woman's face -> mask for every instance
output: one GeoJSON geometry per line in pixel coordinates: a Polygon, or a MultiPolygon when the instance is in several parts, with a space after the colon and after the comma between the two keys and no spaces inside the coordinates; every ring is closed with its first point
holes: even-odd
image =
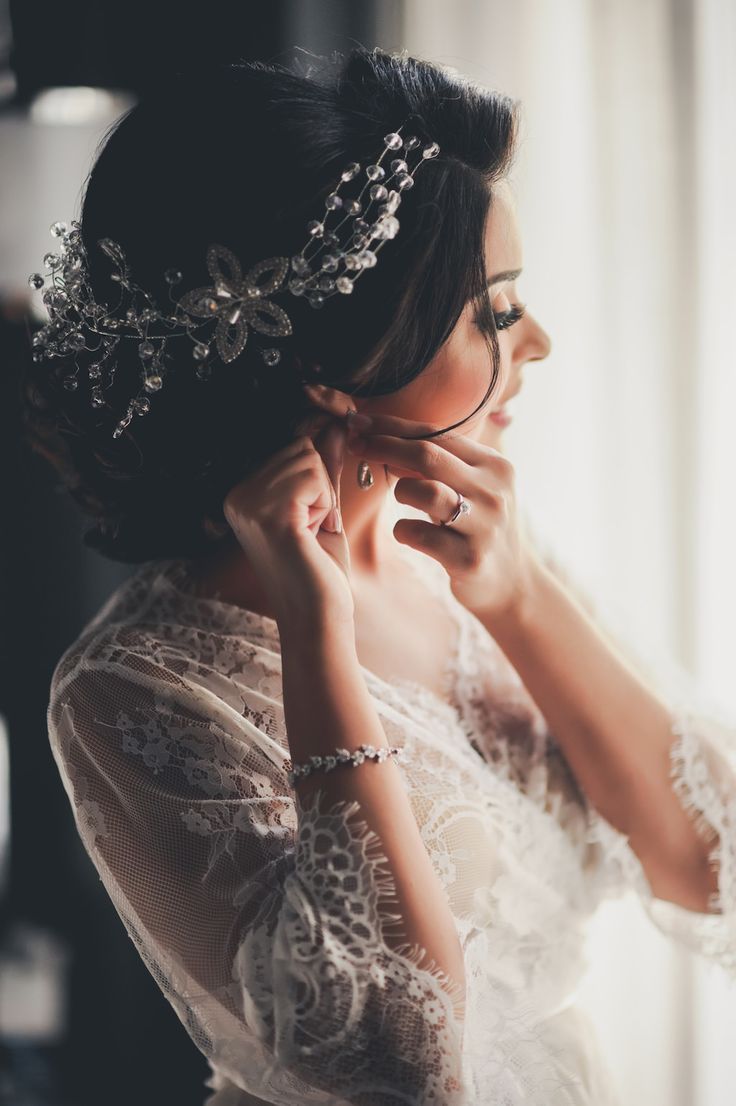
{"type": "Polygon", "coordinates": [[[481,403],[490,383],[492,369],[486,335],[476,326],[474,305],[467,304],[447,342],[423,372],[398,392],[366,401],[360,408],[368,413],[383,413],[427,423],[441,429],[467,418],[466,422],[449,433],[465,435],[498,449],[504,428],[490,417],[522,384],[521,371],[526,362],[547,357],[551,347],[550,337],[529,311],[505,329],[503,317],[519,299],[516,284],[522,266],[521,245],[512,193],[508,182],[502,181],[494,187],[494,200],[486,228],[486,270],[489,275],[491,304],[496,316],[500,354],[499,374],[493,391],[483,407],[471,419],[466,417],[481,403]]]}

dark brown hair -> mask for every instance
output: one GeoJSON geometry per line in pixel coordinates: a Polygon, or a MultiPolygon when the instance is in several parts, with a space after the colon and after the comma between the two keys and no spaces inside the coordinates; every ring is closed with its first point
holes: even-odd
{"type": "Polygon", "coordinates": [[[348,162],[370,163],[383,148],[383,137],[411,116],[411,132],[440,145],[440,156],[422,165],[399,210],[400,232],[381,249],[378,266],[362,275],[352,296],[332,296],[319,311],[290,295],[287,309],[295,328],[276,367],[268,367],[249,344],[230,365],[216,364],[206,384],[196,379],[188,340],[170,341],[165,385],[146,416],[136,417],[119,440],[111,432],[138,386],[140,364],[134,342],[122,341],[114,383],[106,393],[111,408],[91,408],[86,380],[73,393],[63,388],[58,360],[31,361],[24,368],[22,394],[28,442],[52,462],[75,499],[94,520],[83,540],[114,560],[136,562],[161,557],[193,557],[212,544],[202,527],[204,517],[222,521],[221,505],[227,490],[290,441],[308,406],[300,381],[313,377],[359,397],[396,392],[424,370],[448,338],[468,300],[476,304],[478,324],[487,336],[491,381],[484,403],[495,387],[500,363],[496,326],[486,286],[484,235],[495,183],[507,174],[515,147],[519,103],[421,59],[362,48],[331,59],[307,76],[270,62],[237,62],[180,74],[163,89],[147,95],[117,121],[105,137],[86,183],[80,223],[96,298],[110,300],[109,266],[95,242],[108,236],[123,246],[134,280],[165,304],[168,290],[162,275],[171,266],[185,274],[182,290],[212,283],[204,261],[211,242],[229,246],[245,270],[264,257],[295,254],[304,242],[307,222],[324,211],[324,198],[348,162]]]}

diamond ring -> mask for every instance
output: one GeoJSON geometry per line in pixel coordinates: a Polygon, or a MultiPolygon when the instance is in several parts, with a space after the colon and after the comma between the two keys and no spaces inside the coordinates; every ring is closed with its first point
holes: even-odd
{"type": "Polygon", "coordinates": [[[450,519],[441,523],[441,524],[446,526],[452,524],[461,516],[469,514],[471,509],[471,505],[469,501],[464,498],[460,492],[457,492],[458,500],[454,513],[450,519]]]}

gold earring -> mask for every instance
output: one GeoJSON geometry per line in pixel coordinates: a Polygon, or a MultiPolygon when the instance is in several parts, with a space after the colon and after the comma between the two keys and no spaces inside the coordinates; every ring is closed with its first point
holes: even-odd
{"type": "Polygon", "coordinates": [[[374,484],[374,476],[366,460],[361,460],[356,471],[357,484],[361,489],[366,490],[374,484]]]}

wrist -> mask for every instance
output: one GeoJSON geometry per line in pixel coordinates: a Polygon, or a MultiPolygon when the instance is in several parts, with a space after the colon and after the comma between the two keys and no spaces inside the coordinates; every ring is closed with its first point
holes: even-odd
{"type": "Polygon", "coordinates": [[[507,635],[518,635],[526,631],[531,626],[542,602],[543,595],[550,578],[549,568],[534,554],[530,554],[519,587],[510,602],[503,609],[480,612],[476,615],[491,635],[498,640],[507,635]]]}

